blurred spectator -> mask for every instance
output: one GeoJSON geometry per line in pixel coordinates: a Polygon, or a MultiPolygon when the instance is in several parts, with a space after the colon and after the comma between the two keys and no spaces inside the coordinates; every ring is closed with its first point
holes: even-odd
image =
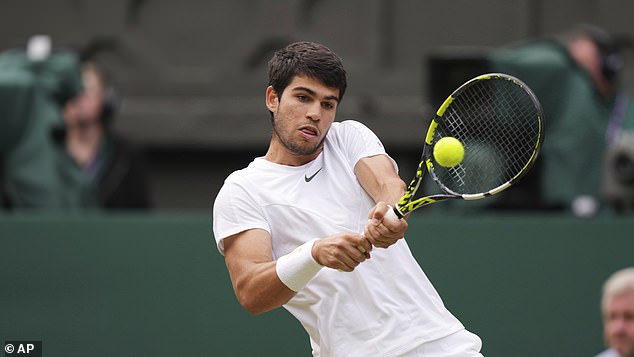
{"type": "Polygon", "coordinates": [[[634,357],[634,268],[625,268],[614,273],[604,284],[601,304],[601,308],[603,319],[603,335],[608,349],[595,357],[634,357]]]}
{"type": "Polygon", "coordinates": [[[107,209],[150,209],[150,202],[146,164],[141,152],[126,140],[112,131],[112,123],[119,104],[116,94],[110,83],[106,73],[96,63],[86,62],[82,67],[84,90],[81,94],[68,102],[64,108],[65,131],[60,136],[63,140],[68,156],[59,160],[60,172],[71,184],[67,189],[68,191],[77,190],[76,197],[80,198],[79,206],[87,208],[96,207],[107,209]]]}
{"type": "Polygon", "coordinates": [[[64,206],[62,178],[58,176],[56,165],[57,149],[51,135],[51,129],[63,125],[60,108],[71,98],[78,94],[82,88],[78,57],[70,51],[51,51],[45,48],[46,41],[31,41],[27,50],[8,50],[0,53],[0,130],[2,165],[0,178],[3,197],[3,206],[21,208],[56,209],[64,206]]]}
{"type": "Polygon", "coordinates": [[[150,203],[145,163],[140,153],[124,140],[112,132],[110,123],[116,111],[115,101],[104,74],[93,64],[87,64],[82,68],[77,55],[71,51],[35,51],[29,46],[26,50],[11,50],[0,53],[0,155],[2,167],[0,174],[3,207],[15,210],[76,211],[88,209],[146,209],[150,207],[150,203]]]}
{"type": "Polygon", "coordinates": [[[544,109],[545,123],[545,139],[538,164],[519,187],[502,195],[495,203],[496,208],[517,208],[569,210],[580,216],[592,216],[606,207],[602,191],[603,165],[607,147],[618,139],[620,131],[634,128],[634,107],[625,93],[621,89],[620,77],[624,62],[620,46],[606,31],[590,25],[579,25],[559,37],[535,40],[498,49],[489,53],[488,60],[492,70],[511,74],[521,79],[536,93],[544,109]]]}

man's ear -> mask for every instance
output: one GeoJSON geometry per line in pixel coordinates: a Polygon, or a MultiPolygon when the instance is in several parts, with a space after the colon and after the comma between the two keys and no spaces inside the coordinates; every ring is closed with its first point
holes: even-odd
{"type": "Polygon", "coordinates": [[[279,98],[277,93],[273,88],[272,86],[268,86],[266,90],[266,105],[270,112],[276,112],[279,104],[279,98]]]}

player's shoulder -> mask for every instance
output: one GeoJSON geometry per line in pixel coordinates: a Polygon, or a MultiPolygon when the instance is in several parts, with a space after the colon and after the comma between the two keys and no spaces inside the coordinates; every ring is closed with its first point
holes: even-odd
{"type": "Polygon", "coordinates": [[[225,186],[229,184],[241,184],[243,185],[251,180],[248,178],[252,178],[258,175],[259,170],[260,172],[259,158],[256,158],[245,167],[236,170],[232,172],[225,178],[224,182],[225,186]]]}
{"type": "Polygon", "coordinates": [[[357,120],[353,119],[345,119],[345,120],[333,123],[331,127],[329,132],[329,136],[334,137],[338,137],[343,138],[358,135],[362,136],[368,133],[372,133],[371,129],[361,122],[357,120]]]}
{"type": "Polygon", "coordinates": [[[355,119],[344,119],[344,120],[332,123],[332,128],[335,128],[335,130],[358,130],[360,129],[365,130],[369,130],[367,126],[361,122],[355,119]]]}
{"type": "Polygon", "coordinates": [[[244,196],[248,196],[248,193],[258,189],[258,185],[254,183],[254,179],[257,174],[252,172],[252,168],[248,166],[247,167],[233,171],[225,179],[217,194],[215,201],[216,202],[214,206],[220,206],[224,203],[232,202],[235,197],[244,196]]]}

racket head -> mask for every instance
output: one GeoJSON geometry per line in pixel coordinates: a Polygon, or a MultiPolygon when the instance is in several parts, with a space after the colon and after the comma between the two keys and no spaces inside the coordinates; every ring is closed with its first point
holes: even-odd
{"type": "Polygon", "coordinates": [[[526,84],[512,76],[500,73],[490,73],[473,78],[454,91],[445,101],[438,110],[428,129],[423,157],[430,175],[444,193],[440,198],[460,198],[468,200],[480,199],[501,192],[521,179],[530,169],[536,160],[543,140],[543,111],[538,99],[526,84]],[[442,137],[454,137],[463,144],[465,152],[463,161],[454,167],[443,167],[437,163],[432,154],[433,147],[442,137]]]}

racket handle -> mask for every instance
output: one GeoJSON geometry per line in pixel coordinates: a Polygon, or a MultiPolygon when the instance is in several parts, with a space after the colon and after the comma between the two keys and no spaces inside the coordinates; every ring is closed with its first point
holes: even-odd
{"type": "Polygon", "coordinates": [[[399,218],[396,214],[394,210],[394,207],[388,205],[388,209],[384,217],[390,220],[399,220],[399,218]]]}

